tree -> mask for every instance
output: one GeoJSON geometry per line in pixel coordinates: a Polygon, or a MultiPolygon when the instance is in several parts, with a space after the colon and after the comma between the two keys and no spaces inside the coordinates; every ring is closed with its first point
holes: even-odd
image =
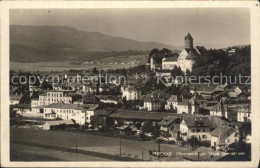
{"type": "Polygon", "coordinates": [[[149,54],[148,63],[150,63],[150,60],[153,55],[159,53],[159,49],[155,48],[151,50],[149,54]]]}
{"type": "Polygon", "coordinates": [[[94,67],[92,71],[92,73],[97,74],[98,74],[98,71],[96,67],[94,67]]]}
{"type": "Polygon", "coordinates": [[[200,143],[197,137],[195,136],[191,136],[190,140],[189,138],[188,141],[188,142],[191,146],[193,150],[197,148],[196,147],[200,145],[200,143]]]}

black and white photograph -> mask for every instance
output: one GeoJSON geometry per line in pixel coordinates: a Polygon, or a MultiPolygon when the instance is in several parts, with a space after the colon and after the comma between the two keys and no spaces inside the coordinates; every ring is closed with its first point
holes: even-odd
{"type": "MultiPolygon", "coordinates": [[[[101,163],[104,167],[108,162],[118,163],[167,163],[172,166],[176,163],[200,163],[203,168],[203,162],[222,163],[250,163],[260,158],[251,152],[259,147],[253,137],[252,131],[259,116],[252,113],[258,113],[259,108],[253,108],[252,104],[258,104],[257,100],[250,97],[257,92],[252,90],[256,80],[250,76],[256,76],[254,62],[259,55],[251,54],[256,45],[252,40],[252,7],[177,7],[148,8],[132,7],[116,8],[112,7],[96,8],[86,7],[72,8],[46,7],[10,8],[7,28],[9,33],[7,43],[9,56],[6,63],[0,62],[7,68],[5,92],[10,95],[3,95],[1,87],[1,106],[5,100],[5,111],[0,110],[7,115],[8,125],[4,129],[8,132],[7,145],[9,152],[8,156],[10,163],[43,163],[68,163],[72,166],[78,162],[90,162],[101,163]]],[[[1,43],[5,43],[2,38],[1,43]]]]}

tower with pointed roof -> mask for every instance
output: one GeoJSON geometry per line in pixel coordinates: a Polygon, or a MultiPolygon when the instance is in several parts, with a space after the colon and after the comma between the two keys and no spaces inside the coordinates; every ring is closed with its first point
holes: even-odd
{"type": "Polygon", "coordinates": [[[191,35],[190,34],[189,32],[185,37],[184,39],[185,41],[185,48],[190,49],[194,48],[193,47],[193,39],[191,35]]]}

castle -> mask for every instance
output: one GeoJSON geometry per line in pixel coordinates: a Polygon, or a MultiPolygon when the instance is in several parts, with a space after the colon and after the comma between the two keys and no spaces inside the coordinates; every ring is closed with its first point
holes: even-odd
{"type": "Polygon", "coordinates": [[[150,59],[150,69],[153,70],[170,70],[174,69],[175,66],[180,67],[182,71],[186,73],[186,72],[188,69],[191,73],[194,63],[194,61],[195,57],[196,57],[203,54],[206,50],[203,46],[199,46],[193,47],[193,39],[189,32],[185,37],[184,40],[184,48],[180,53],[178,57],[179,58],[173,57],[167,57],[162,59],[162,63],[160,64],[155,63],[154,59],[155,53],[150,59]]]}

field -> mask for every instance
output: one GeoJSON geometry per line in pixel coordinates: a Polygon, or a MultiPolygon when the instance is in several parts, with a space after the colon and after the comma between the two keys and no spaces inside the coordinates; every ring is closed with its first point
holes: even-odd
{"type": "MultiPolygon", "coordinates": [[[[98,160],[102,161],[111,160],[118,160],[116,161],[125,160],[131,161],[138,160],[158,160],[158,158],[153,156],[149,156],[149,150],[158,149],[158,144],[152,141],[137,141],[122,139],[121,142],[121,157],[120,154],[120,139],[116,138],[77,133],[77,152],[76,149],[76,133],[57,131],[48,131],[32,129],[18,128],[11,127],[11,132],[10,136],[11,144],[11,160],[13,161],[22,160],[26,161],[31,160],[37,161],[46,160],[84,160],[88,161],[91,160],[95,161],[98,160]]],[[[177,145],[165,144],[161,144],[160,151],[167,152],[171,152],[173,156],[167,157],[163,157],[159,160],[167,160],[171,161],[176,160],[183,160],[183,158],[175,154],[178,152],[191,152],[191,149],[187,148],[183,148],[177,145]]]]}

